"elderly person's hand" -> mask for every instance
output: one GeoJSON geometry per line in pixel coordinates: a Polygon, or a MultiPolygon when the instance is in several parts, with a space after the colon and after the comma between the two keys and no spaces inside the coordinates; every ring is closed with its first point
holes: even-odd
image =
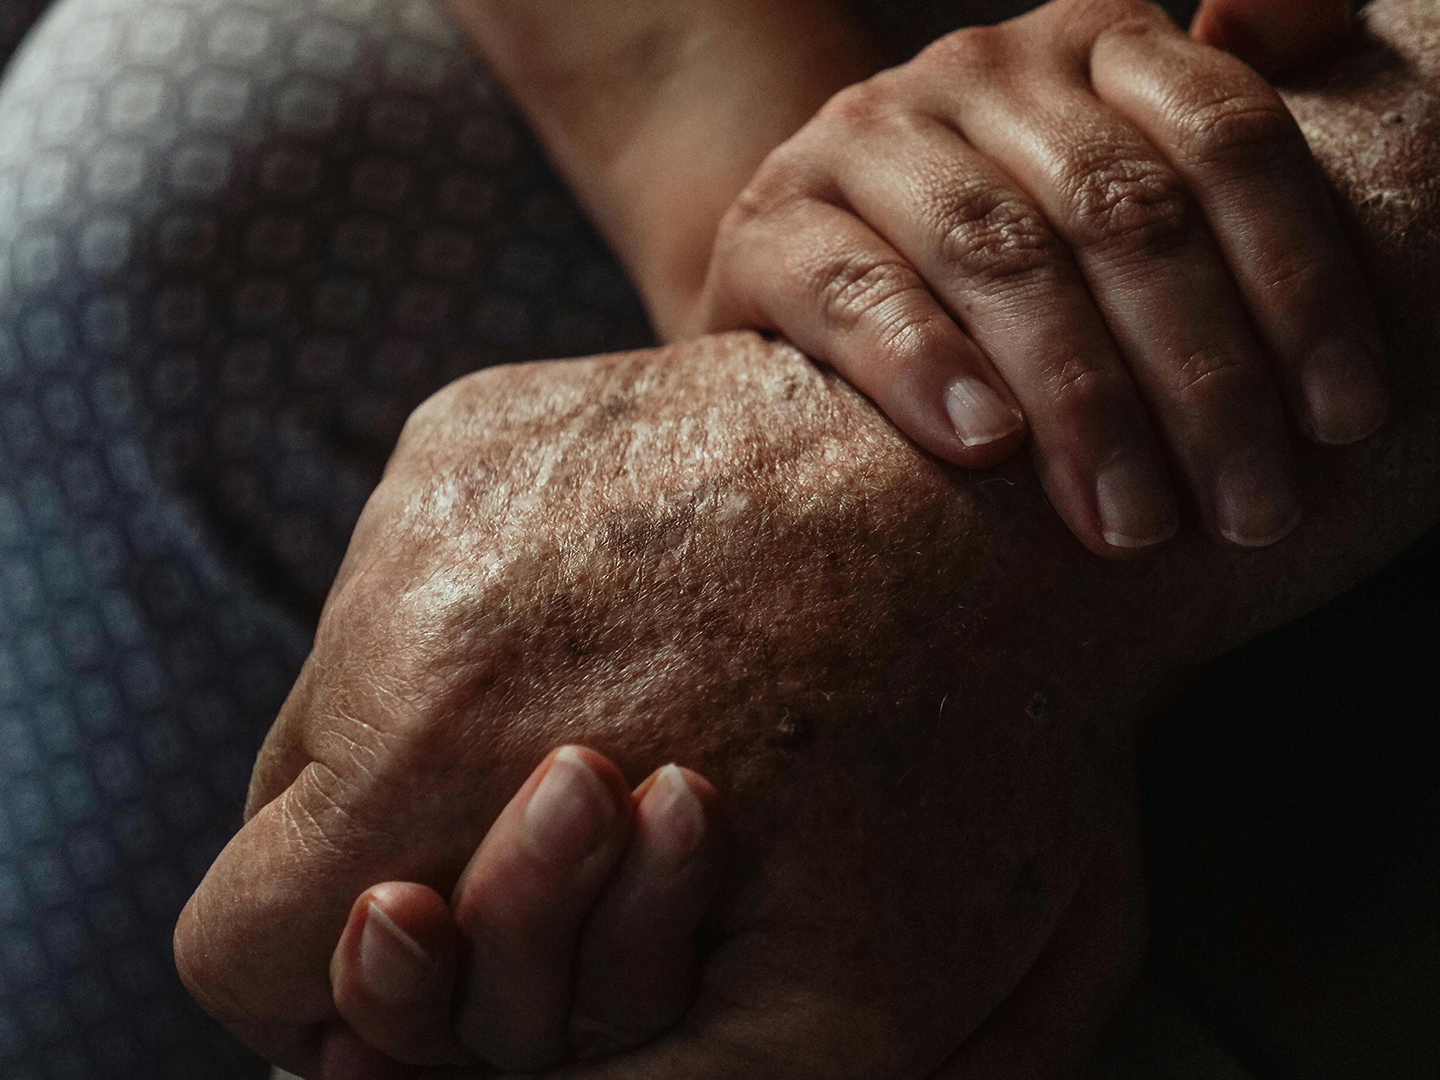
{"type": "Polygon", "coordinates": [[[199,998],[254,1046],[305,1072],[315,1066],[324,1030],[337,1016],[327,969],[355,899],[381,881],[414,881],[447,897],[482,838],[547,749],[567,741],[596,747],[632,780],[673,759],[712,779],[730,807],[736,859],[705,947],[699,1000],[675,1031],[635,1054],[566,1069],[567,1076],[924,1076],[1005,1041],[1006,1020],[1034,1001],[1074,1005],[1058,1044],[1080,1045],[1126,966],[1095,964],[1085,948],[1124,958],[1112,929],[1081,918],[1108,865],[1125,865],[1130,735],[1157,695],[1210,657],[1336,594],[1435,520],[1440,469],[1434,304],[1440,249],[1433,188],[1440,170],[1440,120],[1426,106],[1440,80],[1440,16],[1427,1],[1385,0],[1369,9],[1375,40],[1292,103],[1355,219],[1368,273],[1382,303],[1397,393],[1394,421],[1371,446],[1303,455],[1301,475],[1316,511],[1288,543],[1246,554],[1185,540],[1138,564],[1093,560],[1054,521],[1032,476],[1017,465],[985,481],[946,470],[897,435],[853,393],[785,348],[738,335],[655,353],[488,372],[461,382],[421,409],[362,522],[305,671],[257,765],[248,824],[217,861],[177,928],[177,962],[199,998]],[[1079,990],[1045,979],[1057,954],[1084,977],[1079,990]]]}
{"type": "MultiPolygon", "coordinates": [[[[1075,910],[1116,914],[1126,909],[1080,890],[1096,866],[1122,863],[1129,782],[1126,730],[1090,713],[1084,694],[1052,703],[1045,689],[1068,668],[1025,646],[1026,628],[997,609],[1038,604],[1045,585],[1035,577],[1029,603],[1009,595],[1007,561],[1055,534],[993,550],[995,509],[917,452],[841,383],[823,378],[797,353],[745,336],[710,340],[685,350],[488,371],[462,380],[418,411],[359,525],[305,669],[258,762],[246,826],[221,857],[180,921],[179,967],[204,1004],[282,1064],[313,1070],[324,1024],[336,1018],[328,965],[355,898],[377,882],[412,881],[452,898],[461,929],[483,924],[462,870],[503,806],[550,747],[569,741],[598,749],[633,780],[672,760],[709,778],[726,799],[734,843],[730,884],[716,912],[697,1003],[678,1031],[645,1051],[648,1075],[727,1075],[736,1054],[756,1063],[752,1075],[926,1075],[1018,985],[1075,910]]],[[[470,969],[457,1029],[472,1052],[493,1056],[483,972],[470,969]]],[[[557,1062],[561,1047],[538,1045],[500,1063],[534,1070],[557,1062]]],[[[1106,868],[1093,887],[1113,891],[1122,879],[1106,868]]],[[[1114,992],[1108,971],[1099,969],[1094,994],[1114,992]]]]}

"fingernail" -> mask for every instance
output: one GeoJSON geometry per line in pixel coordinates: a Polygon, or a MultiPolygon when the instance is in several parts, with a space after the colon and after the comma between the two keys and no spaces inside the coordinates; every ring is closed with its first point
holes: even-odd
{"type": "Polygon", "coordinates": [[[549,862],[566,864],[579,862],[595,850],[599,843],[604,829],[615,812],[613,802],[605,785],[574,748],[565,747],[556,754],[540,784],[533,794],[524,814],[524,829],[527,842],[533,853],[549,862]]]}
{"type": "Polygon", "coordinates": [[[962,444],[968,448],[982,446],[1002,439],[1021,429],[1024,420],[995,391],[982,381],[964,376],[952,383],[946,393],[945,404],[948,415],[962,444]]]}
{"type": "Polygon", "coordinates": [[[432,960],[421,946],[407,934],[375,903],[370,902],[359,946],[361,977],[369,993],[379,999],[394,1003],[404,1003],[413,999],[431,970],[432,960]]]}
{"type": "Polygon", "coordinates": [[[1108,545],[1119,548],[1140,548],[1160,543],[1172,537],[1178,529],[1178,509],[1169,484],[1158,468],[1139,456],[1126,454],[1114,459],[1100,469],[1096,484],[1096,501],[1104,540],[1108,545]]]}
{"type": "Polygon", "coordinates": [[[703,806],[679,767],[671,763],[660,770],[654,785],[646,796],[647,804],[654,802],[653,816],[647,812],[648,823],[652,831],[653,849],[658,856],[659,870],[673,873],[686,864],[699,847],[707,827],[703,806]]]}
{"type": "Polygon", "coordinates": [[[1373,352],[1345,342],[1335,342],[1322,347],[1312,355],[1301,373],[1301,385],[1308,412],[1312,434],[1320,442],[1333,445],[1345,445],[1359,441],[1374,433],[1384,422],[1387,396],[1373,352]]]}
{"type": "Polygon", "coordinates": [[[1259,463],[1252,459],[1233,464],[1221,473],[1217,486],[1217,514],[1219,530],[1225,538],[1238,545],[1249,547],[1264,547],[1278,542],[1299,523],[1302,508],[1291,486],[1277,467],[1259,463]]]}

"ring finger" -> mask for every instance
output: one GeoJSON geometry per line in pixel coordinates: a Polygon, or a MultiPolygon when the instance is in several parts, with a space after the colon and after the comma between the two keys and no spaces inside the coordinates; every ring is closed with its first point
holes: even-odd
{"type": "Polygon", "coordinates": [[[1240,297],[1210,233],[1192,205],[1180,177],[1134,129],[1084,89],[1042,75],[1028,91],[948,95],[957,127],[977,148],[1005,168],[1032,196],[1071,250],[1107,324],[1182,467],[1213,530],[1239,546],[1264,546],[1278,541],[1298,522],[1300,514],[1284,412],[1240,297]]]}
{"type": "Polygon", "coordinates": [[[633,817],[629,786],[614,765],[596,752],[577,747],[562,747],[547,758],[497,819],[455,887],[452,903],[455,919],[467,946],[456,1027],[462,1043],[478,1057],[510,1072],[543,1072],[565,1057],[575,949],[585,920],[630,841],[633,817]]]}

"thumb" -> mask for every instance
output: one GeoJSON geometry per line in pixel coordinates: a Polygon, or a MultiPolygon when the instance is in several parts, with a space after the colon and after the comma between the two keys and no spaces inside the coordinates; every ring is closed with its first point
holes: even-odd
{"type": "Polygon", "coordinates": [[[175,962],[182,980],[200,1004],[253,1049],[292,1072],[310,1076],[317,1067],[323,1023],[336,1015],[328,979],[329,960],[355,897],[374,881],[402,877],[385,864],[400,861],[387,851],[368,861],[341,840],[353,824],[337,793],[334,775],[312,762],[283,793],[256,813],[221,853],[179,917],[174,937],[175,962]]]}
{"type": "Polygon", "coordinates": [[[1268,77],[1273,77],[1310,59],[1337,44],[1349,30],[1352,22],[1351,0],[1203,0],[1191,28],[1191,35],[1198,41],[1230,52],[1268,77]]]}

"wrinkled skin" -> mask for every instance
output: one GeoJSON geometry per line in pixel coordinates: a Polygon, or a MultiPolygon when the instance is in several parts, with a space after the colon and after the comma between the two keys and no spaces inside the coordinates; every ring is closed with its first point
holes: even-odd
{"type": "MultiPolygon", "coordinates": [[[[245,828],[226,849],[182,917],[176,938],[179,970],[202,1003],[249,1041],[293,1069],[312,1068],[319,1024],[333,1016],[326,967],[354,896],[381,879],[416,880],[447,892],[494,816],[549,747],[577,741],[609,755],[633,782],[671,759],[709,776],[728,801],[735,852],[696,1006],[676,1033],[632,1055],[566,1072],[589,1077],[924,1077],[934,1073],[1037,965],[1086,880],[1126,863],[1132,740],[1157,702],[1213,657],[1302,613],[1360,579],[1440,517],[1440,330],[1440,14],[1431,0],[1384,0],[1370,9],[1365,32],[1322,80],[1288,98],[1341,196],[1381,313],[1395,404],[1389,426],[1371,442],[1343,450],[1300,449],[1307,520],[1287,541],[1260,553],[1223,550],[1189,529],[1150,558],[1114,565],[1088,555],[1048,508],[1028,465],[973,476],[939,465],[897,435],[861,397],[787,347],[740,334],[644,353],[486,371],[457,382],[417,411],[359,525],[306,667],[257,763],[245,828]]],[[[1116,971],[1093,964],[1097,984],[1116,971]]]]}

